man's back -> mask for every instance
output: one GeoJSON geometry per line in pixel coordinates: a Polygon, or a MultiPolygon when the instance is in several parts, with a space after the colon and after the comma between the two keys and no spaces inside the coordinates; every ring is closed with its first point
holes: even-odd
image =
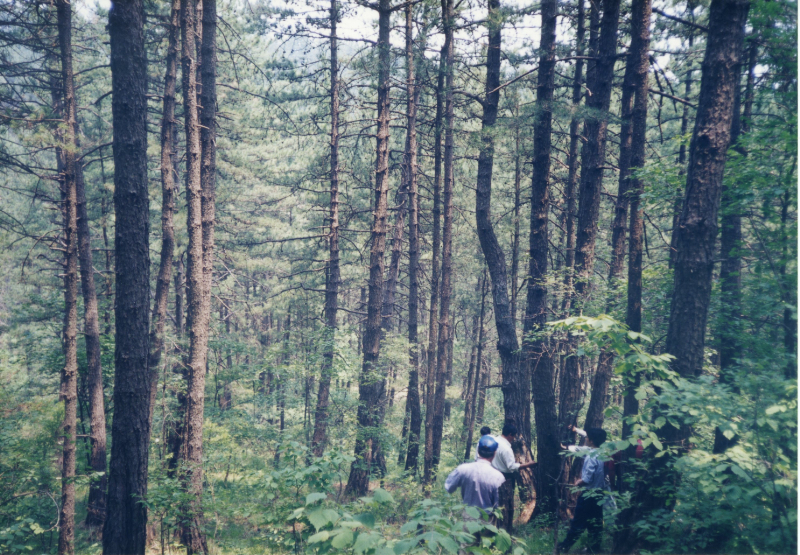
{"type": "Polygon", "coordinates": [[[478,507],[486,510],[490,510],[497,506],[499,499],[498,489],[506,481],[502,473],[495,469],[489,460],[482,458],[474,462],[462,464],[450,473],[445,483],[445,489],[452,494],[457,488],[461,487],[462,499],[465,504],[478,507]]]}

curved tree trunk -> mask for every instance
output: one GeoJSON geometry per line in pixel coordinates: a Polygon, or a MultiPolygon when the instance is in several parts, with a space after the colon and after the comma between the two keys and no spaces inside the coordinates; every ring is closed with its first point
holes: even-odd
{"type": "Polygon", "coordinates": [[[147,79],[144,40],[144,6],[141,0],[117,1],[109,14],[109,29],[111,56],[114,172],[116,309],[115,374],[113,401],[112,441],[107,502],[107,514],[103,532],[103,551],[105,555],[141,555],[145,552],[147,509],[139,500],[146,496],[149,446],[149,312],[150,308],[149,281],[149,205],[147,171],[146,90],[147,79]]]}

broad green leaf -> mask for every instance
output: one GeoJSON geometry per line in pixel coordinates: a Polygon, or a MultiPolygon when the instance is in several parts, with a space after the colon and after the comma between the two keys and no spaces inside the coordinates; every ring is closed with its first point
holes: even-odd
{"type": "Polygon", "coordinates": [[[354,551],[356,555],[360,555],[371,549],[377,542],[378,536],[372,533],[367,533],[362,532],[358,536],[353,547],[354,551]]]}
{"type": "Polygon", "coordinates": [[[495,545],[500,552],[504,552],[510,548],[512,544],[511,538],[507,531],[501,529],[495,538],[495,545]]]}
{"type": "Polygon", "coordinates": [[[483,525],[481,523],[473,521],[467,521],[464,523],[469,533],[474,535],[479,532],[483,529],[483,525]]]}
{"type": "Polygon", "coordinates": [[[446,550],[450,553],[454,555],[458,552],[458,544],[450,537],[446,536],[439,540],[439,544],[446,550]]]}
{"type": "Polygon", "coordinates": [[[419,521],[417,520],[412,520],[407,522],[400,527],[400,532],[404,534],[414,531],[416,531],[419,521]]]}
{"type": "Polygon", "coordinates": [[[476,507],[472,506],[468,506],[465,510],[466,514],[472,518],[476,519],[480,519],[480,512],[476,507]]]}
{"type": "Polygon", "coordinates": [[[382,488],[379,488],[375,490],[373,495],[376,502],[380,504],[389,504],[395,502],[391,494],[382,488]]]}
{"type": "Polygon", "coordinates": [[[328,531],[321,531],[309,537],[308,540],[309,543],[318,543],[326,541],[330,535],[328,531]]]}
{"type": "Polygon", "coordinates": [[[355,520],[361,523],[368,528],[374,528],[375,524],[375,518],[374,514],[370,513],[363,513],[354,517],[355,520]]]}
{"type": "Polygon", "coordinates": [[[653,444],[659,451],[663,451],[663,446],[659,440],[657,439],[653,439],[653,444]]]}
{"type": "Polygon", "coordinates": [[[404,554],[408,552],[416,546],[419,540],[417,537],[412,539],[400,541],[396,543],[393,549],[395,555],[400,555],[404,554]]]}
{"type": "Polygon", "coordinates": [[[321,508],[316,509],[308,512],[307,517],[308,521],[316,528],[314,529],[318,531],[329,523],[330,521],[325,513],[325,510],[321,508]]]}
{"type": "Polygon", "coordinates": [[[352,531],[346,528],[345,530],[336,535],[331,542],[332,546],[337,549],[344,549],[350,546],[353,542],[354,536],[352,531]]]}
{"type": "Polygon", "coordinates": [[[749,482],[751,479],[747,473],[740,467],[737,465],[731,465],[731,469],[733,473],[749,482]]]}
{"type": "Polygon", "coordinates": [[[655,427],[659,428],[663,427],[666,423],[666,419],[665,418],[660,416],[661,417],[657,417],[654,423],[655,427]]]}

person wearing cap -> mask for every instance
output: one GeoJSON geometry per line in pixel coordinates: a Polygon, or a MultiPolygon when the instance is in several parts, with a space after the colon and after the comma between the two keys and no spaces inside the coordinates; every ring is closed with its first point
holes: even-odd
{"type": "Polygon", "coordinates": [[[505,481],[500,490],[500,505],[503,510],[503,519],[502,526],[507,532],[512,533],[514,508],[515,474],[520,470],[534,466],[536,462],[522,463],[517,462],[511,445],[517,438],[518,432],[516,426],[512,423],[508,422],[503,425],[502,435],[494,437],[498,444],[498,448],[492,463],[493,467],[503,474],[505,481]]]}
{"type": "Polygon", "coordinates": [[[490,512],[499,505],[499,489],[505,480],[502,474],[491,465],[499,444],[491,436],[487,435],[478,440],[478,459],[473,462],[461,464],[449,474],[445,482],[445,488],[448,493],[454,493],[456,489],[461,488],[462,501],[466,504],[490,512]]]}
{"type": "Polygon", "coordinates": [[[598,459],[597,449],[607,440],[607,433],[602,428],[591,428],[586,431],[586,446],[589,452],[584,458],[580,479],[574,485],[584,489],[578,498],[570,528],[564,540],[557,545],[557,552],[562,553],[567,552],[584,531],[588,529],[589,535],[589,552],[594,553],[600,553],[601,549],[603,526],[603,507],[598,493],[603,490],[605,483],[604,463],[598,459]]]}

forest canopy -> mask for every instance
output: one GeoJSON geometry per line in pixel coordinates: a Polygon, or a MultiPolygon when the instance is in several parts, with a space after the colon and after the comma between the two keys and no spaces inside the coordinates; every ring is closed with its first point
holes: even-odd
{"type": "Polygon", "coordinates": [[[0,11],[0,553],[117,554],[351,553],[355,555],[550,553],[791,553],[797,552],[797,114],[797,3],[793,0],[281,0],[3,0],[0,11]]]}

